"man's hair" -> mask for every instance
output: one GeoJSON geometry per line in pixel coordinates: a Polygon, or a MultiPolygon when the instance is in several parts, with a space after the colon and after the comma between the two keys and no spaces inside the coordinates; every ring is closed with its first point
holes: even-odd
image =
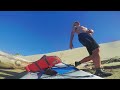
{"type": "Polygon", "coordinates": [[[79,23],[79,21],[75,21],[74,23],[79,23]]]}
{"type": "Polygon", "coordinates": [[[74,25],[76,23],[80,24],[80,22],[78,21],[76,21],[72,24],[74,25]]]}

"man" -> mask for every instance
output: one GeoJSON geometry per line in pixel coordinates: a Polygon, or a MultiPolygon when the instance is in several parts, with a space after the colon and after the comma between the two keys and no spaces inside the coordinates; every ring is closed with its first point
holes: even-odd
{"type": "Polygon", "coordinates": [[[87,29],[86,27],[82,26],[81,27],[79,22],[74,22],[73,27],[71,34],[70,41],[70,49],[74,48],[73,47],[73,45],[72,41],[74,37],[74,34],[77,33],[78,35],[79,42],[84,46],[85,46],[89,54],[90,55],[84,58],[80,61],[79,62],[75,62],[75,65],[76,67],[82,63],[87,62],[91,60],[92,60],[95,66],[96,71],[95,74],[95,75],[102,76],[109,76],[113,74],[109,73],[108,73],[102,70],[101,67],[100,54],[99,56],[100,48],[99,50],[100,47],[97,43],[92,36],[92,34],[95,32],[91,29],[87,29]]]}

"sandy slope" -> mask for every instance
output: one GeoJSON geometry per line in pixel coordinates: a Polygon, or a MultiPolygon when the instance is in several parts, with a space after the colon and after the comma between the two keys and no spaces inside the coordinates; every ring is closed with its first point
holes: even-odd
{"type": "Polygon", "coordinates": [[[0,53],[0,68],[18,68],[22,69],[23,68],[30,63],[29,62],[29,61],[25,59],[18,56],[16,56],[2,52],[1,50],[0,53]]]}
{"type": "MultiPolygon", "coordinates": [[[[70,50],[71,49],[67,50],[55,52],[45,54],[48,55],[55,55],[59,56],[62,60],[63,62],[68,63],[74,63],[74,61],[79,60],[80,60],[86,56],[88,56],[88,53],[85,47],[79,47],[81,48],[77,48],[70,50]]],[[[113,42],[112,42],[100,44],[100,48],[101,52],[100,51],[101,60],[105,60],[113,57],[120,57],[120,41],[115,41],[113,42]]],[[[42,54],[38,54],[39,55],[37,55],[26,56],[22,57],[30,61],[35,61],[42,57],[43,55],[42,54]]]]}
{"type": "MultiPolygon", "coordinates": [[[[39,59],[44,55],[42,54],[33,55],[27,56],[15,56],[5,53],[1,51],[0,52],[0,68],[2,67],[7,68],[18,68],[16,69],[0,69],[0,75],[0,79],[7,78],[18,78],[24,75],[25,75],[26,71],[25,73],[24,70],[19,70],[22,68],[26,66],[29,62],[33,62],[39,59]],[[22,62],[17,64],[19,65],[16,65],[15,61],[19,61],[22,62]]],[[[88,55],[88,53],[85,47],[79,47],[81,48],[77,48],[70,50],[71,49],[67,50],[55,52],[45,54],[48,55],[54,55],[59,56],[64,63],[73,64],[76,60],[80,60],[86,56],[88,55]]],[[[101,49],[100,47],[101,52],[100,53],[101,59],[102,61],[106,60],[110,61],[109,58],[120,57],[120,41],[114,41],[116,42],[112,42],[100,44],[101,49]]],[[[112,62],[114,63],[104,64],[102,65],[105,66],[111,69],[105,69],[113,73],[113,75],[109,77],[106,78],[111,79],[119,79],[120,77],[120,68],[119,70],[120,65],[119,64],[120,62],[112,62]]],[[[81,67],[84,69],[86,68],[83,68],[81,64],[80,67],[77,67],[81,69],[81,67]]],[[[85,69],[89,70],[89,68],[87,68],[85,69]]]]}
{"type": "MultiPolygon", "coordinates": [[[[25,66],[27,62],[33,62],[39,59],[44,55],[42,54],[33,55],[27,56],[15,56],[2,52],[0,52],[0,67],[10,68],[12,67],[16,68],[20,68],[25,66]],[[22,64],[20,66],[15,64],[16,61],[20,61],[19,64],[22,64]]],[[[61,59],[64,63],[73,64],[76,60],[80,60],[85,57],[88,56],[88,53],[85,47],[79,47],[81,48],[77,48],[70,50],[72,49],[61,51],[49,53],[45,54],[48,55],[55,55],[61,58],[61,59]]],[[[116,42],[112,42],[100,44],[100,48],[101,52],[100,51],[101,60],[105,60],[113,57],[120,57],[120,41],[114,41],[116,42]]]]}

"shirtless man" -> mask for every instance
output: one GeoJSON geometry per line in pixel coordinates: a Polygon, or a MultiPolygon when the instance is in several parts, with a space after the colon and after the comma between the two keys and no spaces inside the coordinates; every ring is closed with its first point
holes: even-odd
{"type": "Polygon", "coordinates": [[[72,43],[74,36],[75,33],[79,34],[78,35],[79,42],[84,46],[85,46],[89,54],[90,55],[84,58],[80,61],[77,62],[76,60],[75,65],[76,67],[82,63],[87,62],[91,60],[92,60],[95,66],[96,71],[95,74],[95,75],[102,76],[110,76],[113,74],[109,73],[108,73],[102,70],[101,67],[100,55],[99,54],[100,48],[99,50],[100,47],[97,43],[93,38],[92,35],[94,32],[92,29],[87,29],[86,27],[82,26],[81,27],[79,22],[74,22],[73,27],[71,34],[70,41],[70,49],[74,48],[73,47],[73,43],[72,43]]]}

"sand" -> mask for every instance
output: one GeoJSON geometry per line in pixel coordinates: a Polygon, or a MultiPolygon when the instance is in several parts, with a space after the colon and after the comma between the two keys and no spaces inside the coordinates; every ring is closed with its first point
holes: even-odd
{"type": "MultiPolygon", "coordinates": [[[[11,72],[15,71],[16,72],[13,78],[15,78],[20,75],[20,71],[22,73],[24,73],[24,67],[30,63],[36,61],[42,57],[44,55],[54,55],[60,57],[63,62],[69,64],[73,64],[74,66],[74,62],[77,61],[78,61],[85,57],[89,55],[85,47],[80,47],[78,48],[70,49],[62,51],[52,52],[53,53],[39,54],[27,56],[16,56],[5,53],[1,51],[0,52],[0,67],[3,68],[8,68],[6,69],[0,69],[0,78],[2,74],[4,76],[3,78],[9,77],[3,74],[3,71],[4,73],[7,69],[10,73],[11,72]],[[18,64],[19,65],[16,65],[15,61],[19,61],[18,64]],[[14,70],[12,69],[8,69],[10,68],[14,68],[14,70]],[[21,70],[18,70],[19,69],[21,70]]],[[[111,58],[119,58],[120,56],[120,41],[113,41],[115,42],[110,42],[99,44],[100,46],[100,51],[101,61],[107,60],[111,58]]],[[[107,70],[112,72],[114,73],[113,77],[111,76],[106,78],[109,78],[107,79],[115,78],[113,79],[118,78],[120,78],[120,69],[119,69],[120,67],[115,68],[117,69],[113,68],[115,69],[107,69],[107,70]]],[[[118,62],[120,61],[107,64],[103,64],[103,66],[114,67],[114,66],[118,66],[120,62],[118,62]]],[[[80,69],[86,65],[87,64],[83,64],[77,68],[81,68],[80,69]]]]}

